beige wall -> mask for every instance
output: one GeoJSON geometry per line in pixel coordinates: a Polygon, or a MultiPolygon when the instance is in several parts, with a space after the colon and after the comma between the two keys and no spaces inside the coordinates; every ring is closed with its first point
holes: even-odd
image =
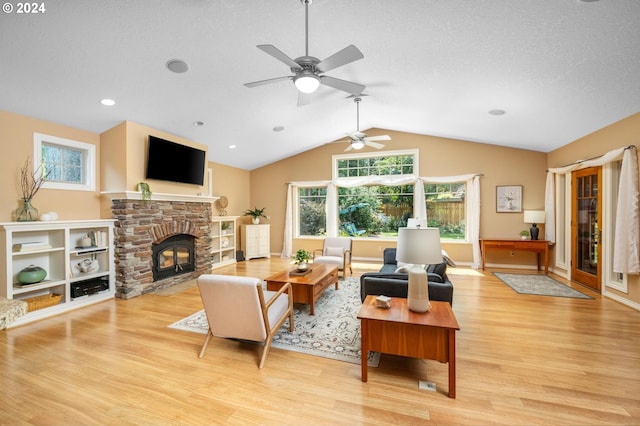
{"type": "MultiPolygon", "coordinates": [[[[96,145],[97,161],[100,162],[100,136],[97,134],[42,120],[0,110],[0,147],[2,154],[2,165],[0,169],[0,179],[3,183],[0,187],[0,199],[2,208],[0,210],[0,221],[7,222],[14,220],[13,213],[18,206],[18,201],[21,197],[19,182],[20,170],[27,158],[33,163],[33,133],[35,132],[86,143],[96,145]]],[[[89,219],[100,217],[100,198],[99,191],[101,180],[98,173],[96,192],[41,189],[33,199],[33,204],[38,210],[40,214],[52,211],[57,212],[60,220],[89,219]]]]}
{"type": "MultiPolygon", "coordinates": [[[[600,156],[611,150],[631,145],[638,145],[640,138],[640,112],[629,117],[597,131],[549,153],[548,156],[548,167],[558,167],[576,162],[576,161],[600,156]]],[[[628,276],[628,286],[629,294],[622,293],[613,289],[607,289],[607,291],[618,297],[628,300],[636,304],[640,304],[640,277],[636,275],[628,276]]]]}
{"type": "MultiPolygon", "coordinates": [[[[388,134],[393,139],[386,144],[385,150],[419,149],[420,176],[448,176],[472,173],[478,173],[483,175],[480,181],[482,202],[481,213],[481,236],[517,238],[520,230],[528,229],[529,225],[523,223],[523,213],[496,213],[496,185],[523,185],[523,209],[542,209],[544,205],[544,190],[547,159],[544,153],[450,139],[377,129],[367,130],[369,136],[388,134]]],[[[272,227],[271,251],[276,254],[282,251],[287,182],[323,180],[331,179],[332,155],[343,154],[347,143],[330,143],[251,171],[251,206],[266,207],[272,227]]],[[[380,259],[385,247],[395,246],[395,241],[372,238],[354,241],[354,257],[361,258],[380,259]]],[[[472,259],[471,245],[463,243],[445,243],[444,247],[454,259],[462,263],[470,263],[472,259]]],[[[502,263],[533,263],[533,257],[528,252],[511,257],[497,259],[502,263]]],[[[312,249],[322,246],[319,239],[294,240],[294,251],[299,248],[312,249]]]]}
{"type": "MultiPolygon", "coordinates": [[[[96,192],[41,189],[32,202],[39,212],[57,211],[60,220],[111,218],[110,203],[100,195],[100,191],[135,191],[138,182],[144,181],[146,154],[146,140],[149,133],[174,141],[206,150],[206,146],[132,122],[125,121],[101,134],[97,134],[9,112],[0,111],[0,145],[4,160],[0,169],[0,177],[5,184],[0,187],[0,200],[3,207],[0,211],[0,222],[8,222],[13,220],[12,214],[18,206],[18,201],[21,197],[18,180],[21,166],[27,158],[33,159],[33,132],[41,133],[96,145],[98,167],[96,192]]],[[[227,215],[241,215],[249,204],[249,192],[250,178],[249,171],[209,162],[207,167],[213,170],[213,196],[226,195],[229,200],[227,215]]],[[[195,195],[199,192],[208,192],[207,183],[203,186],[180,184],[149,180],[152,192],[195,195]]]]}

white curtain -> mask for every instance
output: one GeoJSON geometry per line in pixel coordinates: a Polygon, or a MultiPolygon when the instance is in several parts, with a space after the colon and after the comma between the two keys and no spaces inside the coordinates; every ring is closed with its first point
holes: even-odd
{"type": "Polygon", "coordinates": [[[326,234],[329,236],[338,236],[338,224],[337,201],[337,192],[336,185],[332,182],[327,185],[327,196],[325,205],[326,209],[326,234]]]}
{"type": "Polygon", "coordinates": [[[468,213],[467,222],[469,237],[472,244],[472,251],[473,259],[471,267],[478,270],[481,266],[481,255],[479,239],[480,227],[480,209],[481,205],[480,198],[480,183],[479,185],[480,176],[476,175],[467,180],[467,187],[468,213]]]}
{"type": "Polygon", "coordinates": [[[545,199],[545,239],[549,241],[554,245],[556,241],[555,220],[555,196],[554,173],[549,171],[548,171],[546,176],[545,199]]]}
{"type": "Polygon", "coordinates": [[[620,180],[614,242],[614,251],[613,272],[632,274],[640,274],[640,252],[639,248],[640,228],[640,219],[638,215],[639,207],[638,168],[637,151],[633,149],[626,149],[623,156],[620,180]]]}
{"type": "Polygon", "coordinates": [[[292,239],[293,235],[292,222],[292,205],[294,184],[288,184],[286,200],[285,217],[284,229],[283,244],[283,249],[280,257],[286,258],[291,257],[292,253],[292,239]]]}
{"type": "Polygon", "coordinates": [[[414,218],[428,220],[427,215],[426,202],[424,188],[424,181],[421,179],[417,179],[414,184],[414,218]]]}
{"type": "MultiPolygon", "coordinates": [[[[549,184],[549,180],[553,181],[556,174],[567,174],[577,169],[602,166],[610,162],[622,160],[622,170],[626,172],[620,176],[620,184],[618,197],[617,214],[623,216],[620,220],[616,216],[616,222],[614,247],[614,271],[627,274],[640,274],[639,255],[638,246],[640,241],[638,199],[638,167],[636,147],[623,147],[608,152],[602,156],[594,159],[584,161],[558,168],[552,168],[548,170],[548,174],[555,174],[552,177],[547,176],[547,182],[545,198],[545,208],[548,200],[555,200],[555,189],[553,183],[549,184]],[[628,150],[633,152],[626,154],[628,150]]],[[[547,219],[546,228],[551,227],[554,232],[553,237],[544,232],[548,239],[555,241],[555,217],[547,212],[547,219]]]]}

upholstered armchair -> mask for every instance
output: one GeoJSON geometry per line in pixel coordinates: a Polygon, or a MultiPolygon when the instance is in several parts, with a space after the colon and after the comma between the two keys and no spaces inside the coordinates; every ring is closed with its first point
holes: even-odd
{"type": "Polygon", "coordinates": [[[322,249],[315,249],[313,253],[313,264],[330,264],[338,266],[338,270],[343,272],[343,279],[346,274],[347,267],[352,275],[351,259],[352,255],[352,238],[336,237],[327,237],[324,241],[322,249]]]}
{"type": "Polygon", "coordinates": [[[263,368],[273,337],[285,321],[289,317],[289,330],[294,331],[293,300],[290,284],[286,284],[277,291],[264,291],[262,287],[262,281],[257,278],[222,275],[203,274],[197,280],[209,327],[209,331],[199,354],[199,359],[204,356],[207,346],[212,336],[241,339],[264,343],[259,363],[259,368],[263,368]]]}

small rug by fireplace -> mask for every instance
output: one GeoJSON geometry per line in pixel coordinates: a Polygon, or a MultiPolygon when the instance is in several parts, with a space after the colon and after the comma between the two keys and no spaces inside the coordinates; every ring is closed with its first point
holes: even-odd
{"type": "MultiPolygon", "coordinates": [[[[316,303],[314,316],[309,315],[309,305],[294,304],[294,321],[295,329],[293,333],[289,332],[288,320],[284,324],[274,338],[272,347],[299,352],[356,364],[360,364],[361,350],[360,322],[356,317],[361,305],[359,292],[360,287],[358,278],[350,277],[340,281],[338,291],[332,285],[327,289],[316,303]]],[[[195,313],[168,326],[171,328],[205,334],[209,331],[204,310],[195,313]]],[[[380,353],[369,352],[368,365],[374,367],[379,365],[380,353]]]]}
{"type": "Polygon", "coordinates": [[[528,274],[518,274],[494,272],[494,275],[518,293],[523,294],[539,295],[575,298],[594,299],[546,275],[528,274]]]}

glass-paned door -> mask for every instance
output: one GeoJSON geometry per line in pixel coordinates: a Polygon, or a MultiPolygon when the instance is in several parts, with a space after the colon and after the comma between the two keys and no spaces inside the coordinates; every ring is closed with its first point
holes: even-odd
{"type": "Polygon", "coordinates": [[[602,214],[600,189],[602,184],[601,167],[592,167],[573,172],[572,179],[572,280],[580,283],[599,291],[601,287],[601,256],[602,258],[601,235],[602,214]]]}

